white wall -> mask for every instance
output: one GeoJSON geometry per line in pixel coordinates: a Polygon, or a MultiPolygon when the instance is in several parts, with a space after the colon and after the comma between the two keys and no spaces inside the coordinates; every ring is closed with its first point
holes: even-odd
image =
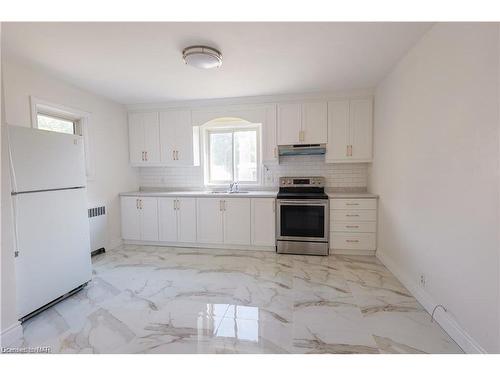
{"type": "MultiPolygon", "coordinates": [[[[4,160],[4,155],[6,154],[5,139],[3,132],[4,108],[3,84],[0,73],[0,117],[2,121],[0,123],[0,154],[2,158],[1,169],[1,180],[0,189],[1,201],[0,212],[2,213],[1,218],[0,247],[1,251],[0,264],[0,306],[0,340],[1,338],[0,346],[6,346],[11,344],[15,339],[16,334],[20,333],[19,331],[15,307],[15,284],[14,261],[12,250],[12,232],[8,230],[11,218],[10,201],[10,190],[7,184],[9,180],[4,178],[6,170],[4,160]]],[[[1,40],[1,22],[0,24],[0,42],[1,40]]],[[[0,61],[1,59],[1,47],[0,49],[0,61]]]]}
{"type": "Polygon", "coordinates": [[[449,24],[436,24],[407,54],[377,88],[375,98],[374,158],[369,179],[369,188],[380,196],[378,255],[394,269],[408,285],[434,304],[444,304],[450,314],[441,314],[442,322],[457,322],[459,327],[454,334],[456,340],[469,340],[470,348],[477,344],[489,352],[500,352],[499,335],[499,188],[499,107],[498,83],[499,36],[497,24],[449,24]],[[426,288],[419,291],[418,280],[421,273],[427,278],[426,288]]]}
{"type": "Polygon", "coordinates": [[[4,58],[4,74],[6,122],[10,125],[31,126],[30,103],[30,95],[54,103],[85,111],[90,113],[89,137],[94,159],[95,175],[87,182],[89,207],[96,205],[105,204],[107,208],[108,218],[108,247],[116,246],[120,241],[121,236],[120,221],[120,209],[118,193],[138,188],[137,177],[137,171],[129,166],[127,114],[124,106],[81,90],[51,76],[44,71],[23,65],[17,61],[10,60],[4,58]]]}

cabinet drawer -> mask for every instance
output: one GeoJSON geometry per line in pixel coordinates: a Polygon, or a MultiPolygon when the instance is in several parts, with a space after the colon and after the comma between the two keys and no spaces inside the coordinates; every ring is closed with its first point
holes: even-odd
{"type": "Polygon", "coordinates": [[[372,221],[370,222],[332,222],[330,225],[330,230],[336,232],[355,232],[376,233],[376,222],[372,221]]]}
{"type": "Polygon", "coordinates": [[[364,250],[372,250],[372,251],[376,249],[376,237],[375,233],[352,233],[330,232],[330,240],[331,242],[330,247],[333,249],[364,250]]]}
{"type": "Polygon", "coordinates": [[[330,205],[331,209],[345,209],[349,210],[358,209],[377,209],[377,199],[330,199],[330,205]]]}
{"type": "Polygon", "coordinates": [[[340,222],[347,222],[368,221],[376,221],[377,214],[377,210],[339,210],[333,209],[335,210],[331,210],[331,218],[333,223],[340,222]]]}

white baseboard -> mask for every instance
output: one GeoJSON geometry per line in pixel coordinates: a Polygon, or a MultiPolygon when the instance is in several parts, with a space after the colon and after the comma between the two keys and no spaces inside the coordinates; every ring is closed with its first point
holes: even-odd
{"type": "Polygon", "coordinates": [[[158,246],[172,247],[191,248],[216,249],[239,250],[246,251],[244,250],[256,251],[260,251],[275,252],[277,247],[273,246],[264,246],[242,245],[215,244],[201,243],[186,243],[172,242],[150,241],[142,241],[124,240],[123,242],[124,244],[135,245],[158,246]]]}
{"type": "MultiPolygon", "coordinates": [[[[463,350],[467,353],[487,353],[460,325],[453,316],[441,309],[437,309],[434,315],[434,319],[463,350]]],[[[430,315],[437,304],[431,295],[417,284],[407,275],[406,275],[394,261],[379,251],[377,251],[376,256],[398,279],[412,294],[430,315]]]]}
{"type": "Polygon", "coordinates": [[[23,336],[23,331],[20,322],[17,322],[12,325],[0,333],[0,346],[3,347],[8,347],[20,342],[23,336]]]}

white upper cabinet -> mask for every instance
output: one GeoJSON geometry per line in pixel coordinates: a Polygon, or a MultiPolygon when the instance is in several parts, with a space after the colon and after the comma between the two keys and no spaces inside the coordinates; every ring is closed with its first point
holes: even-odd
{"type": "Polygon", "coordinates": [[[169,111],[160,112],[160,126],[161,164],[171,166],[188,166],[194,164],[193,149],[193,129],[191,119],[191,110],[171,110],[169,111]]]}
{"type": "Polygon", "coordinates": [[[130,162],[134,165],[139,165],[158,164],[160,160],[159,125],[158,114],[157,112],[150,112],[146,113],[129,113],[129,138],[130,162]]]}
{"type": "Polygon", "coordinates": [[[372,99],[358,99],[350,101],[350,134],[351,144],[350,156],[352,160],[361,161],[372,161],[373,157],[372,144],[373,146],[373,116],[372,99]]]}
{"type": "Polygon", "coordinates": [[[301,143],[312,144],[323,144],[327,143],[327,133],[328,129],[327,122],[327,102],[310,102],[302,104],[302,139],[301,143]]]}
{"type": "Polygon", "coordinates": [[[278,145],[288,145],[299,144],[302,132],[301,117],[302,108],[300,103],[293,103],[289,104],[278,104],[278,118],[277,116],[278,124],[277,128],[278,130],[278,145]]]}
{"type": "Polygon", "coordinates": [[[277,118],[276,105],[273,105],[268,108],[266,108],[265,121],[262,125],[262,151],[263,155],[262,158],[263,162],[278,162],[277,135],[277,118]]]}
{"type": "Polygon", "coordinates": [[[327,133],[328,129],[327,118],[328,111],[326,102],[307,102],[305,103],[292,103],[278,104],[278,121],[277,125],[278,133],[278,145],[308,144],[327,143],[327,133]]]}
{"type": "Polygon", "coordinates": [[[373,106],[371,97],[363,99],[357,99],[333,101],[328,103],[328,137],[327,150],[325,161],[330,163],[341,162],[371,162],[373,157],[372,145],[373,131],[373,106]]]}

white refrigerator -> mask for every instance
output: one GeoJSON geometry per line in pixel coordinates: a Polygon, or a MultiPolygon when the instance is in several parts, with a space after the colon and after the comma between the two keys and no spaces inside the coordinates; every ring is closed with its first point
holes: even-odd
{"type": "Polygon", "coordinates": [[[19,319],[23,321],[46,307],[78,290],[90,280],[92,274],[90,254],[89,224],[87,210],[86,181],[83,142],[83,137],[17,126],[8,126],[8,133],[13,210],[14,218],[13,222],[15,239],[17,308],[19,319]]]}

